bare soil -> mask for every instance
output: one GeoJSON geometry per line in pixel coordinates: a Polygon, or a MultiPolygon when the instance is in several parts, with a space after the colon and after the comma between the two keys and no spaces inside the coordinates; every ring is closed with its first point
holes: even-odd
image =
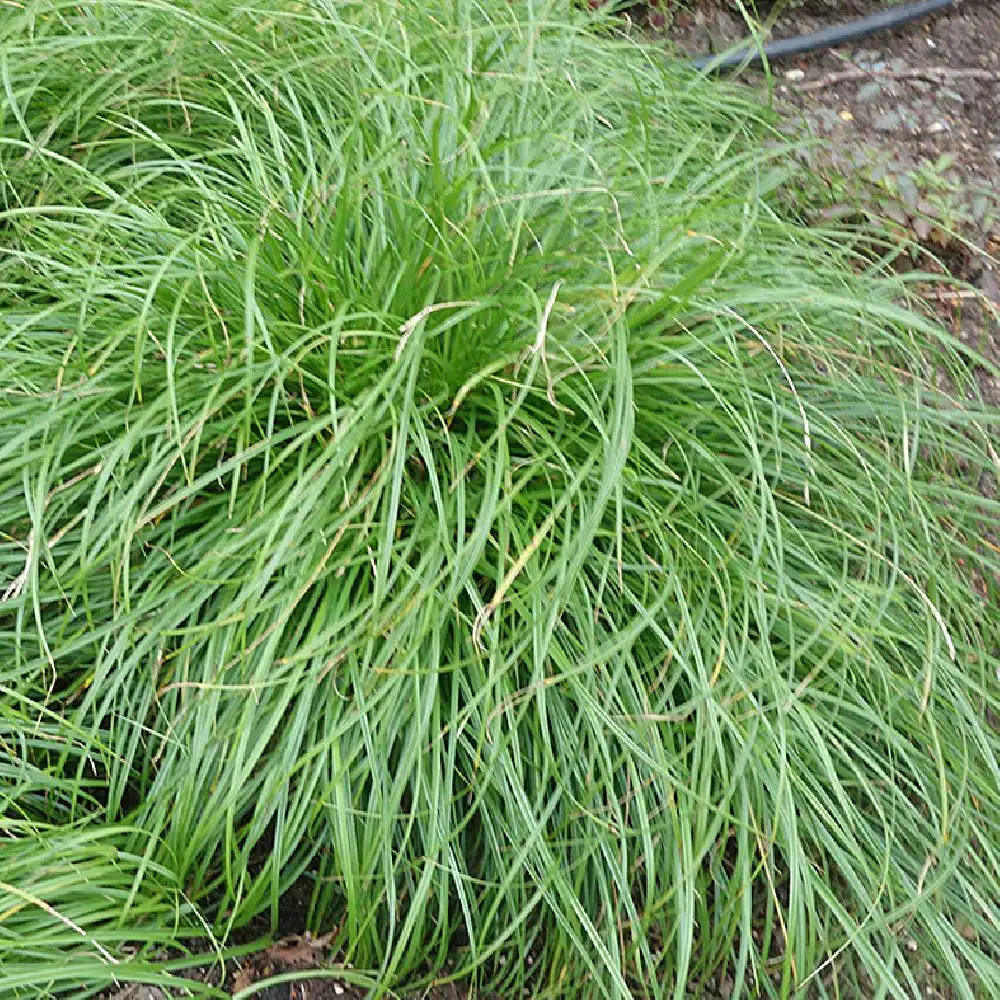
{"type": "MultiPolygon", "coordinates": [[[[979,390],[987,401],[1000,406],[1000,155],[1000,4],[993,0],[963,0],[944,13],[838,48],[805,54],[773,65],[773,104],[790,133],[817,140],[808,153],[811,167],[827,180],[831,193],[845,197],[844,213],[857,211],[859,198],[870,215],[889,219],[926,251],[911,265],[933,272],[947,272],[969,284],[963,289],[933,291],[927,302],[959,339],[985,356],[987,363],[978,373],[979,390]]],[[[687,11],[677,11],[667,29],[668,43],[691,55],[720,52],[747,37],[747,27],[724,0],[697,0],[687,11]]],[[[779,15],[770,36],[775,39],[797,36],[885,8],[882,0],[807,0],[779,15]]],[[[747,83],[764,88],[768,83],[762,71],[751,69],[742,74],[747,83]]]]}

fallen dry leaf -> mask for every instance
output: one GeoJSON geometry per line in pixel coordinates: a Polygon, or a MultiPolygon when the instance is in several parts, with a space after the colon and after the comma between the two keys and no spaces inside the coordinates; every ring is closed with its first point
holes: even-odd
{"type": "Polygon", "coordinates": [[[254,972],[250,965],[246,965],[238,968],[233,977],[232,984],[232,992],[237,993],[247,989],[255,982],[254,972]]]}
{"type": "Polygon", "coordinates": [[[262,955],[273,961],[292,966],[315,965],[317,961],[330,946],[339,932],[335,930],[314,939],[308,931],[302,936],[295,935],[280,940],[266,950],[262,955]]]}

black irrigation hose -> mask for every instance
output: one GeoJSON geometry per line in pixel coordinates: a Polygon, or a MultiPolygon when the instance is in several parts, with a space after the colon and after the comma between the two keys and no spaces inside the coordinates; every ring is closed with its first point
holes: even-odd
{"type": "Polygon", "coordinates": [[[766,43],[761,49],[751,41],[745,42],[731,52],[717,56],[707,56],[696,59],[693,64],[699,70],[709,68],[713,70],[737,67],[747,63],[760,63],[763,56],[770,61],[830,47],[864,38],[874,33],[895,28],[956,4],[960,0],[919,0],[912,3],[898,5],[884,11],[804,35],[766,43]]]}

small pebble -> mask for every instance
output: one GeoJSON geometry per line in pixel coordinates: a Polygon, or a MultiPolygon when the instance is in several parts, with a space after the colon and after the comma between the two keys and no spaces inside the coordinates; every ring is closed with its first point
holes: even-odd
{"type": "Polygon", "coordinates": [[[343,986],[336,982],[333,986],[334,993],[337,995],[343,995],[345,991],[343,986]]]}
{"type": "Polygon", "coordinates": [[[937,47],[935,42],[929,36],[926,40],[927,46],[932,49],[934,49],[937,47]]]}
{"type": "Polygon", "coordinates": [[[838,117],[847,122],[853,121],[854,117],[850,111],[845,109],[838,113],[838,117]]]}
{"type": "Polygon", "coordinates": [[[883,93],[883,85],[878,81],[870,81],[862,86],[857,93],[856,98],[859,102],[866,103],[872,100],[883,93]]]}
{"type": "Polygon", "coordinates": [[[928,126],[926,130],[929,133],[939,133],[946,130],[946,125],[939,121],[935,121],[928,126]]]}
{"type": "Polygon", "coordinates": [[[917,951],[918,946],[916,941],[912,938],[908,938],[906,942],[906,949],[912,953],[917,951]]]}
{"type": "Polygon", "coordinates": [[[875,117],[872,123],[873,128],[878,131],[892,131],[900,127],[902,123],[902,116],[897,112],[894,111],[881,114],[875,117]]]}
{"type": "Polygon", "coordinates": [[[805,77],[805,72],[801,69],[795,68],[797,69],[790,69],[784,73],[785,78],[790,81],[795,82],[803,80],[805,77]]]}

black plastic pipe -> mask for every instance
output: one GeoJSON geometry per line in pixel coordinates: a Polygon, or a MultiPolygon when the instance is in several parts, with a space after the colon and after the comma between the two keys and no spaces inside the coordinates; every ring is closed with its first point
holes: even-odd
{"type": "Polygon", "coordinates": [[[890,30],[933,13],[956,5],[961,0],[919,0],[915,2],[897,5],[883,11],[840,25],[834,26],[804,35],[766,43],[761,49],[751,41],[743,42],[733,51],[717,56],[704,56],[693,61],[697,69],[723,69],[762,62],[762,57],[772,61],[854,41],[881,31],[890,30]]]}

